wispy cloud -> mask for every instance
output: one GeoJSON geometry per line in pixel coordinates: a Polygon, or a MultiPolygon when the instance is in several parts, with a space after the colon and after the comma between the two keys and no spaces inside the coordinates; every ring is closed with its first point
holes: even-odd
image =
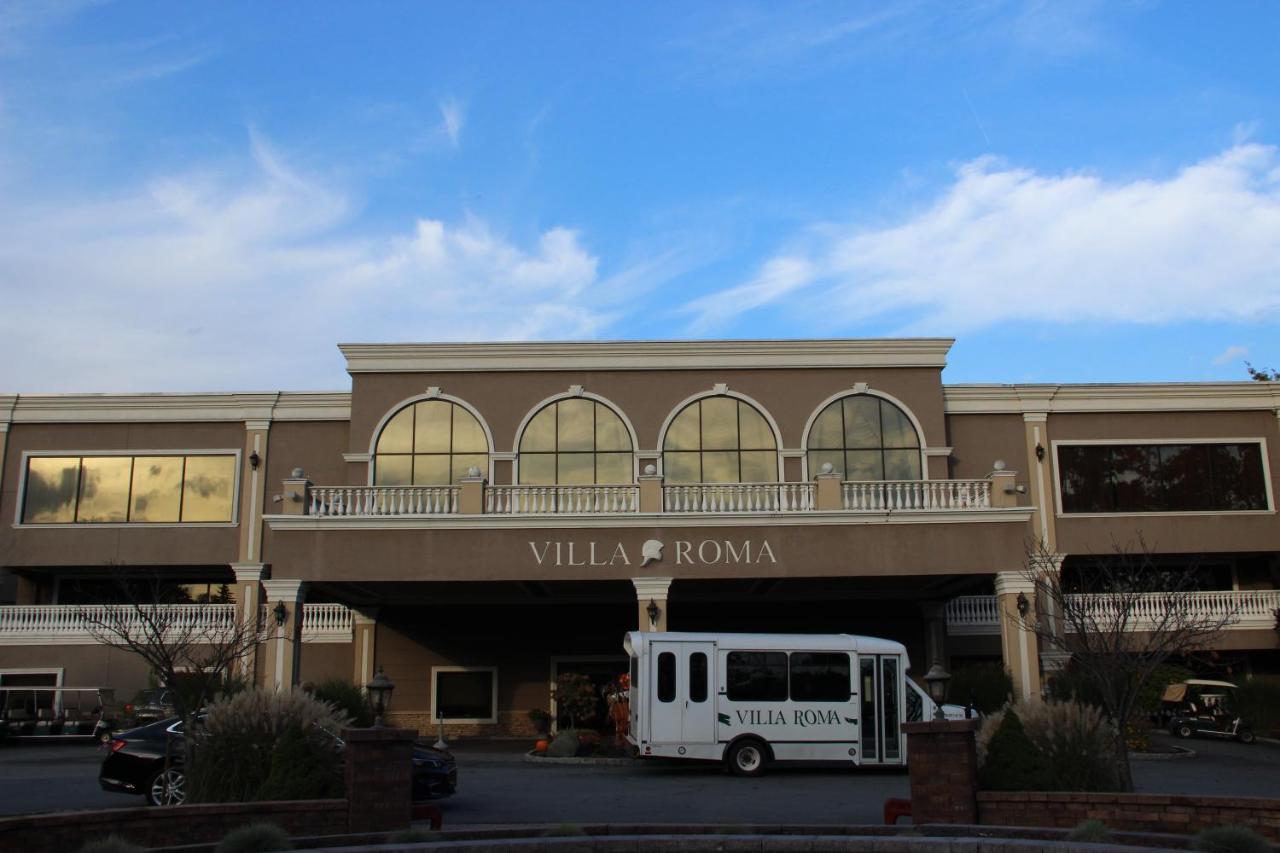
{"type": "Polygon", "coordinates": [[[983,158],[961,166],[953,183],[929,206],[886,228],[827,225],[812,230],[811,246],[779,253],[763,263],[753,279],[685,305],[691,331],[722,329],[748,311],[787,300],[789,307],[832,329],[850,329],[871,318],[901,322],[903,332],[956,333],[1014,320],[1060,323],[1095,321],[1151,324],[1188,320],[1258,321],[1280,313],[1280,160],[1274,147],[1248,143],[1188,166],[1168,178],[1111,182],[1090,174],[1043,175],[983,158]]]}
{"type": "Polygon", "coordinates": [[[1237,345],[1230,345],[1221,353],[1212,360],[1213,365],[1224,365],[1238,360],[1242,360],[1249,352],[1248,347],[1237,345]]]}
{"type": "Polygon", "coordinates": [[[466,118],[464,107],[460,102],[453,98],[446,98],[439,101],[439,109],[441,116],[441,127],[455,149],[459,145],[466,118]]]}

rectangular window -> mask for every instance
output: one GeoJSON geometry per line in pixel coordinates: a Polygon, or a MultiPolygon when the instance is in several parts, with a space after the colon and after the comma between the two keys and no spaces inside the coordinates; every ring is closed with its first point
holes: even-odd
{"type": "Polygon", "coordinates": [[[1063,513],[1117,513],[1266,510],[1268,506],[1263,465],[1262,445],[1258,442],[1224,443],[1194,443],[1061,445],[1057,451],[1063,513]]]}
{"type": "Polygon", "coordinates": [[[731,701],[783,701],[787,699],[787,655],[783,652],[730,652],[727,656],[726,678],[727,698],[731,701]]]}
{"type": "Polygon", "coordinates": [[[231,523],[234,515],[237,457],[231,454],[161,455],[132,456],[127,454],[94,456],[31,456],[27,461],[22,522],[28,524],[77,523],[172,523],[180,522],[231,523]]]}
{"type": "Polygon", "coordinates": [[[657,685],[657,696],[659,701],[663,703],[674,702],[676,689],[676,659],[674,653],[664,652],[659,655],[658,662],[657,685]]]}
{"type": "Polygon", "coordinates": [[[496,670],[492,668],[454,669],[435,668],[434,673],[435,685],[434,712],[436,719],[490,722],[496,721],[496,670]]]}
{"type": "Polygon", "coordinates": [[[849,655],[845,653],[794,652],[790,656],[790,698],[794,701],[820,701],[847,702],[851,694],[851,672],[849,655]]]}
{"type": "Polygon", "coordinates": [[[697,703],[706,702],[708,695],[708,659],[706,653],[696,652],[689,657],[689,698],[691,702],[697,703]]]}

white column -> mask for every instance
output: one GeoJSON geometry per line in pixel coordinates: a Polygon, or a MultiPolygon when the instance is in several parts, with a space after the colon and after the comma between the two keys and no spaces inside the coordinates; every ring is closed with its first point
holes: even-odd
{"type": "Polygon", "coordinates": [[[1000,618],[1003,660],[1006,668],[1012,677],[1015,695],[1019,701],[1027,701],[1040,696],[1040,684],[1038,638],[1035,633],[1023,625],[1018,608],[1018,595],[1024,596],[1027,603],[1027,619],[1032,622],[1035,618],[1035,582],[1021,571],[998,572],[995,579],[995,591],[1000,618]]]}
{"type": "Polygon", "coordinates": [[[668,594],[673,577],[654,577],[652,578],[633,578],[632,582],[636,590],[638,610],[639,630],[644,631],[666,631],[668,627],[667,612],[668,594]],[[657,620],[651,620],[648,610],[651,601],[657,608],[657,620]]]}
{"type": "Polygon", "coordinates": [[[269,682],[275,690],[289,692],[297,682],[300,653],[301,613],[306,582],[294,579],[262,580],[262,586],[266,596],[266,618],[272,640],[269,645],[273,647],[268,657],[271,676],[269,682]],[[278,623],[275,611],[278,602],[284,605],[284,624],[278,623]]]}
{"type": "MultiPolygon", "coordinates": [[[[262,598],[260,585],[264,572],[263,563],[232,563],[231,567],[235,573],[239,620],[246,631],[255,631],[261,607],[262,598]]],[[[240,674],[251,681],[256,681],[257,659],[260,650],[256,646],[252,653],[246,655],[239,665],[240,674]]]]}

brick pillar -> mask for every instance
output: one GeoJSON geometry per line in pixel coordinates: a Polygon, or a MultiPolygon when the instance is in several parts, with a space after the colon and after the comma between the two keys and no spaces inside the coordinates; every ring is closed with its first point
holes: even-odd
{"type": "Polygon", "coordinates": [[[978,784],[976,742],[977,719],[904,723],[901,730],[908,736],[907,748],[913,824],[978,824],[976,792],[978,784]]]}
{"type": "Polygon", "coordinates": [[[416,731],[408,729],[372,728],[368,729],[345,729],[342,736],[345,742],[345,792],[349,809],[349,831],[353,833],[388,832],[409,828],[411,822],[412,800],[411,759],[416,731]]]}

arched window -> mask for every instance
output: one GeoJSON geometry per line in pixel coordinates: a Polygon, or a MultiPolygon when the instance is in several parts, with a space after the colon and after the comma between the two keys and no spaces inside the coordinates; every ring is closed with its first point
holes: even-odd
{"type": "Polygon", "coordinates": [[[474,466],[487,473],[489,447],[484,430],[477,418],[464,407],[446,400],[424,400],[405,407],[388,420],[377,440],[374,457],[374,485],[433,485],[457,483],[474,466]]]}
{"type": "Polygon", "coordinates": [[[843,479],[852,481],[921,480],[920,440],[911,420],[902,409],[882,398],[867,394],[856,394],[833,401],[822,410],[810,429],[807,447],[809,476],[817,474],[825,463],[831,463],[834,471],[843,472],[843,479]]]}
{"type": "Polygon", "coordinates": [[[610,407],[590,398],[574,397],[559,400],[545,406],[527,422],[519,442],[519,483],[535,485],[570,484],[621,484],[633,482],[633,449],[630,434],[621,417],[610,407]]]}
{"type": "Polygon", "coordinates": [[[773,432],[763,415],[748,403],[726,395],[704,397],[689,404],[671,421],[663,440],[663,458],[665,483],[729,483],[776,482],[778,478],[777,447],[773,432]]]}

